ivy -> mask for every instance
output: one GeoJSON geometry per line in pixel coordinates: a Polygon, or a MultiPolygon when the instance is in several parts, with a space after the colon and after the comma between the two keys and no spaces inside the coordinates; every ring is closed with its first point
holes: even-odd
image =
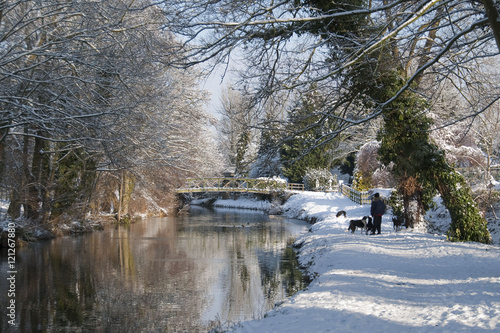
{"type": "MultiPolygon", "coordinates": [[[[445,205],[449,211],[451,216],[452,222],[449,230],[447,236],[450,241],[471,241],[484,243],[488,244],[491,243],[491,236],[487,228],[487,221],[482,217],[479,209],[466,182],[465,178],[458,172],[450,167],[442,168],[434,174],[435,181],[445,205]]],[[[443,160],[441,163],[445,163],[443,160]]]]}
{"type": "MultiPolygon", "coordinates": [[[[400,184],[398,188],[398,194],[402,197],[403,207],[398,213],[403,215],[411,226],[415,219],[415,215],[408,213],[410,200],[416,200],[419,206],[416,216],[429,208],[430,203],[436,190],[441,194],[443,201],[451,216],[452,221],[448,234],[448,239],[452,241],[474,241],[484,243],[491,243],[491,237],[487,228],[487,223],[481,214],[472,196],[470,189],[463,176],[456,171],[446,160],[444,151],[431,142],[428,133],[432,121],[422,113],[427,105],[415,94],[407,90],[401,97],[384,109],[383,116],[385,123],[383,130],[379,132],[379,138],[381,142],[379,153],[382,162],[387,165],[394,164],[393,171],[400,184]]],[[[391,72],[381,79],[384,83],[380,94],[390,96],[403,82],[396,72],[391,72]]],[[[393,203],[399,208],[397,204],[397,196],[393,203]]]]}
{"type": "Polygon", "coordinates": [[[82,149],[75,149],[68,153],[58,160],[57,166],[52,187],[53,195],[52,211],[51,218],[54,218],[74,207],[77,203],[86,202],[91,193],[95,179],[96,162],[88,156],[86,152],[82,149]]]}

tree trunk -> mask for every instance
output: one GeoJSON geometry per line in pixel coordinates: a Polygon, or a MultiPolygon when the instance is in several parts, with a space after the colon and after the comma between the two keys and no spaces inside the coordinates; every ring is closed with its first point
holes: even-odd
{"type": "Polygon", "coordinates": [[[22,202],[19,191],[17,188],[13,188],[10,194],[10,201],[7,213],[12,219],[16,219],[20,217],[21,215],[22,202]]]}
{"type": "Polygon", "coordinates": [[[118,212],[117,217],[120,222],[122,218],[129,213],[128,208],[129,210],[129,205],[131,197],[134,187],[134,179],[132,175],[125,170],[120,171],[119,184],[118,212]]]}
{"type": "Polygon", "coordinates": [[[401,182],[400,186],[399,191],[403,198],[403,205],[404,209],[403,213],[405,221],[405,226],[412,228],[420,222],[422,217],[425,212],[423,205],[422,192],[421,187],[418,181],[415,177],[407,177],[401,182]]]}
{"type": "Polygon", "coordinates": [[[31,166],[31,171],[29,168],[25,168],[25,176],[28,181],[27,187],[26,210],[25,214],[28,219],[36,220],[40,217],[41,205],[41,182],[40,184],[42,162],[43,158],[43,139],[36,137],[33,150],[33,156],[31,166]]]}
{"type": "Polygon", "coordinates": [[[1,181],[2,183],[5,178],[5,158],[6,152],[5,147],[5,143],[4,139],[7,133],[7,130],[0,130],[0,183],[1,181]]]}
{"type": "Polygon", "coordinates": [[[29,219],[35,217],[35,213],[36,209],[34,210],[36,199],[36,192],[34,189],[34,180],[33,176],[31,172],[29,160],[29,154],[31,141],[28,135],[29,131],[27,126],[24,130],[25,134],[23,141],[22,162],[22,175],[20,181],[20,187],[22,192],[21,197],[22,204],[24,208],[24,216],[29,219]]]}
{"type": "Polygon", "coordinates": [[[495,6],[498,1],[488,0],[482,0],[483,5],[484,5],[491,29],[495,38],[496,43],[499,50],[500,52],[500,16],[497,7],[495,6]]]}
{"type": "MultiPolygon", "coordinates": [[[[45,224],[49,222],[52,210],[51,198],[51,189],[54,183],[55,175],[55,170],[56,168],[54,164],[55,158],[51,158],[49,154],[45,153],[42,158],[41,173],[40,177],[44,184],[41,191],[41,202],[42,206],[41,213],[41,223],[45,224]]],[[[50,150],[49,143],[45,142],[45,148],[49,148],[46,150],[50,150]]]]}
{"type": "Polygon", "coordinates": [[[463,176],[449,166],[444,170],[438,170],[435,174],[437,186],[443,200],[445,207],[449,210],[452,221],[451,226],[448,232],[448,238],[453,241],[471,241],[484,243],[488,244],[491,243],[491,236],[487,228],[487,221],[482,217],[468,186],[463,176]]]}
{"type": "Polygon", "coordinates": [[[123,196],[124,190],[124,177],[123,172],[124,171],[120,172],[119,185],[119,189],[118,208],[117,219],[119,223],[121,221],[122,211],[123,196]]]}

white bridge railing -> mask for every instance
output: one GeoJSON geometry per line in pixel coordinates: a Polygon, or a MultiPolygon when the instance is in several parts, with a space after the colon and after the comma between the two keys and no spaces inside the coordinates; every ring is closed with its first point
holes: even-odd
{"type": "Polygon", "coordinates": [[[255,179],[245,178],[191,178],[187,180],[186,185],[176,190],[179,193],[202,192],[241,192],[264,193],[287,190],[287,183],[285,182],[270,178],[255,179]]]}

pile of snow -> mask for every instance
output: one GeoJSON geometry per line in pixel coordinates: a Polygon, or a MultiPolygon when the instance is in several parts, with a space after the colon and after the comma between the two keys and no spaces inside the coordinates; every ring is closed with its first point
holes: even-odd
{"type": "Polygon", "coordinates": [[[247,209],[267,211],[271,208],[271,203],[267,201],[260,200],[253,198],[246,199],[218,199],[214,202],[213,207],[236,208],[247,209]]]}
{"type": "MultiPolygon", "coordinates": [[[[314,279],[307,289],[298,293],[268,313],[263,319],[243,322],[232,329],[236,332],[418,332],[491,332],[500,330],[500,246],[475,243],[449,243],[443,234],[431,234],[417,230],[403,230],[396,233],[392,228],[390,213],[383,217],[382,235],[369,236],[357,231],[354,235],[347,231],[348,221],[369,215],[370,205],[357,205],[340,194],[306,192],[291,197],[283,208],[286,216],[303,219],[315,217],[317,223],[311,226],[311,232],[299,238],[295,243],[300,246],[298,257],[300,262],[314,279]],[[347,217],[336,217],[336,213],[342,210],[347,211],[347,217]]],[[[446,212],[440,208],[434,212],[441,222],[446,221],[446,212]]]]}

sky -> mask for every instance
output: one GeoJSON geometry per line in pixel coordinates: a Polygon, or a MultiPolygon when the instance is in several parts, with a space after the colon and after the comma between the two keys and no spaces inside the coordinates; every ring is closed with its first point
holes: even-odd
{"type": "MultiPolygon", "coordinates": [[[[447,242],[445,234],[450,222],[449,214],[436,197],[438,208],[428,212],[426,218],[429,222],[414,229],[393,230],[390,211],[383,218],[381,235],[367,235],[358,230],[353,234],[347,231],[349,221],[369,215],[370,205],[357,205],[339,193],[303,192],[292,196],[283,206],[285,217],[304,219],[314,217],[319,221],[312,225],[310,232],[296,240],[299,261],[313,279],[308,288],[285,300],[262,318],[238,323],[223,323],[230,332],[316,332],[500,332],[500,234],[492,231],[493,245],[468,242],[447,242]],[[336,217],[336,213],[341,210],[347,211],[347,217],[336,217]]],[[[239,201],[246,208],[253,206],[252,202],[239,201]]],[[[498,222],[490,223],[489,229],[498,229],[498,222]]],[[[387,196],[389,191],[380,190],[381,196],[387,196]]],[[[224,201],[218,200],[216,205],[225,206],[224,201]]]]}
{"type": "MultiPolygon", "coordinates": [[[[235,64],[237,61],[230,57],[230,63],[227,67],[223,64],[219,64],[211,68],[209,64],[205,64],[206,68],[203,70],[211,70],[210,74],[206,78],[201,81],[201,88],[208,91],[210,94],[211,101],[207,104],[207,112],[217,117],[220,117],[218,110],[221,104],[220,101],[222,91],[227,85],[236,81],[236,75],[235,70],[237,69],[237,65],[235,64]]],[[[236,50],[235,52],[239,54],[236,50]]]]}
{"type": "Polygon", "coordinates": [[[206,111],[210,113],[210,114],[219,118],[218,110],[221,104],[220,101],[221,92],[223,88],[227,83],[229,79],[222,80],[220,73],[212,73],[208,78],[202,81],[201,86],[202,89],[208,91],[210,94],[210,100],[206,106],[206,111]]]}

